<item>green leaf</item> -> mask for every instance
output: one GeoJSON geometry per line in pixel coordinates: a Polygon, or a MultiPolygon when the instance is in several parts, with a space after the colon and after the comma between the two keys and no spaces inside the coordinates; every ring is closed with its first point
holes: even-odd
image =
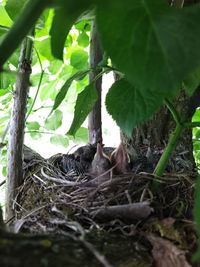
{"type": "Polygon", "coordinates": [[[16,79],[15,75],[14,75],[11,73],[1,72],[0,75],[0,89],[7,89],[14,85],[16,79]]]}
{"type": "Polygon", "coordinates": [[[78,45],[84,47],[90,46],[89,45],[89,36],[85,33],[87,32],[83,32],[80,34],[79,35],[77,39],[78,45]]]}
{"type": "Polygon", "coordinates": [[[1,89],[0,87],[0,97],[3,96],[9,92],[7,89],[1,89]]]}
{"type": "Polygon", "coordinates": [[[49,65],[48,69],[52,74],[55,74],[62,68],[63,62],[59,60],[55,60],[50,62],[50,67],[49,65]]]}
{"type": "Polygon", "coordinates": [[[59,110],[56,110],[51,116],[46,119],[44,127],[49,130],[55,130],[61,126],[62,124],[63,113],[59,110]]]}
{"type": "Polygon", "coordinates": [[[15,51],[11,56],[9,59],[9,63],[11,63],[14,67],[15,65],[16,69],[18,68],[20,53],[20,49],[19,49],[15,50],[15,51]]]}
{"type": "Polygon", "coordinates": [[[78,30],[83,31],[90,31],[91,29],[91,23],[89,21],[85,20],[83,20],[79,21],[79,22],[75,24],[75,28],[78,30]]]}
{"type": "MultiPolygon", "coordinates": [[[[41,78],[41,73],[38,73],[31,76],[31,85],[34,86],[38,86],[39,82],[41,78]]],[[[47,82],[49,82],[49,74],[45,73],[43,73],[42,82],[43,84],[47,82]]]]}
{"type": "Polygon", "coordinates": [[[4,7],[2,6],[0,6],[0,24],[1,26],[5,26],[10,27],[12,25],[12,21],[6,11],[4,7]]]}
{"type": "Polygon", "coordinates": [[[76,132],[75,137],[74,135],[75,142],[79,142],[86,143],[88,142],[88,129],[84,127],[80,127],[76,132]]]}
{"type": "Polygon", "coordinates": [[[81,71],[76,73],[67,80],[60,90],[55,99],[55,100],[52,110],[50,114],[52,113],[52,111],[56,109],[61,104],[65,97],[67,93],[69,88],[74,80],[78,79],[79,78],[85,77],[89,72],[91,70],[87,70],[85,71],[81,71]]]}
{"type": "Polygon", "coordinates": [[[63,58],[63,50],[66,38],[72,26],[75,22],[78,17],[87,9],[89,9],[91,2],[91,0],[84,0],[86,1],[78,0],[74,1],[70,0],[66,1],[62,1],[60,0],[59,2],[60,6],[55,10],[55,14],[50,32],[51,38],[51,42],[52,52],[55,57],[62,60],[63,58]]]}
{"type": "Polygon", "coordinates": [[[28,122],[27,121],[26,126],[28,129],[28,130],[32,131],[30,130],[34,131],[35,130],[36,131],[40,129],[40,124],[38,122],[34,121],[32,122],[28,122]]]}
{"type": "Polygon", "coordinates": [[[92,83],[85,87],[85,89],[78,95],[75,107],[74,116],[71,126],[68,132],[69,135],[73,135],[74,136],[77,131],[85,120],[88,115],[91,111],[94,105],[97,100],[97,94],[96,89],[94,83],[92,83]]]}
{"type": "Polygon", "coordinates": [[[26,0],[8,0],[6,4],[6,11],[7,11],[9,15],[12,20],[15,20],[16,18],[19,14],[23,8],[25,4],[28,1],[26,0]]]}
{"type": "Polygon", "coordinates": [[[88,68],[88,53],[85,51],[81,49],[77,49],[72,52],[70,60],[70,64],[75,68],[79,70],[85,69],[88,68]]]}
{"type": "Polygon", "coordinates": [[[32,139],[37,140],[41,138],[42,136],[43,135],[39,132],[33,132],[35,131],[31,132],[30,131],[30,135],[32,139]]]}
{"type": "Polygon", "coordinates": [[[2,170],[2,174],[5,178],[7,175],[7,166],[3,166],[2,170]]]}
{"type": "Polygon", "coordinates": [[[164,91],[166,95],[174,95],[175,91],[181,88],[182,81],[194,70],[200,65],[200,37],[200,5],[195,5],[181,9],[176,9],[169,6],[165,0],[148,0],[138,1],[129,0],[125,1],[117,0],[101,0],[97,9],[97,21],[103,45],[108,54],[111,58],[115,66],[125,73],[128,80],[139,88],[147,90],[149,89],[156,92],[164,91]]]}
{"type": "Polygon", "coordinates": [[[55,88],[58,82],[56,81],[58,80],[54,80],[50,82],[43,86],[40,92],[40,98],[42,101],[46,100],[50,98],[50,99],[54,99],[56,95],[56,91],[55,88]]]}
{"type": "Polygon", "coordinates": [[[140,124],[144,122],[161,106],[163,99],[162,95],[155,95],[154,92],[149,91],[145,92],[141,91],[134,87],[127,81],[124,79],[115,82],[110,89],[106,97],[106,108],[109,113],[117,123],[122,130],[129,136],[131,136],[134,128],[140,124]]]}
{"type": "Polygon", "coordinates": [[[189,95],[190,96],[191,96],[200,84],[200,68],[198,68],[198,69],[191,73],[187,78],[187,79],[184,80],[184,88],[189,95]]]}
{"type": "Polygon", "coordinates": [[[50,138],[50,142],[55,145],[61,145],[59,146],[67,147],[69,144],[69,140],[65,135],[65,137],[61,135],[55,135],[50,138]]]}
{"type": "Polygon", "coordinates": [[[48,37],[40,41],[35,41],[35,46],[39,53],[43,56],[50,61],[53,60],[54,60],[56,59],[52,56],[50,42],[50,38],[48,37]]]}
{"type": "Polygon", "coordinates": [[[193,122],[197,122],[200,121],[200,109],[199,108],[197,109],[196,110],[193,116],[192,120],[193,122]]]}

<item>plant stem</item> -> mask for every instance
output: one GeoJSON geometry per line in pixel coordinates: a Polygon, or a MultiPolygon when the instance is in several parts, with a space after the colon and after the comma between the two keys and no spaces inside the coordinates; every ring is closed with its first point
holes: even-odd
{"type": "Polygon", "coordinates": [[[165,104],[171,113],[176,123],[177,124],[181,124],[181,119],[177,111],[174,107],[172,103],[167,99],[164,100],[165,104]]]}
{"type": "Polygon", "coordinates": [[[32,1],[28,1],[28,2],[25,6],[21,14],[19,14],[18,18],[11,28],[10,29],[5,37],[2,41],[0,45],[0,69],[1,71],[3,65],[19,45],[22,41],[24,38],[35,24],[37,20],[43,11],[48,5],[50,1],[48,0],[36,0],[32,1]]]}
{"type": "Polygon", "coordinates": [[[187,122],[183,123],[184,128],[191,128],[200,127],[200,122],[187,122]]]}
{"type": "Polygon", "coordinates": [[[179,139],[180,139],[181,134],[184,128],[184,125],[180,124],[177,124],[175,129],[171,135],[168,142],[167,146],[160,159],[154,171],[154,174],[157,176],[162,176],[165,169],[168,161],[177,144],[179,139]]]}

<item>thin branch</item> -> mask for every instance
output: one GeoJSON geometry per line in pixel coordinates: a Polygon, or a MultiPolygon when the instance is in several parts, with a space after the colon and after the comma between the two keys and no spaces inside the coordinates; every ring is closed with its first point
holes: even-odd
{"type": "Polygon", "coordinates": [[[30,108],[28,112],[27,111],[26,120],[26,122],[28,118],[33,109],[34,106],[39,92],[41,86],[44,73],[44,69],[43,69],[41,60],[38,52],[36,48],[35,49],[36,53],[38,58],[41,70],[41,73],[38,85],[34,99],[30,108]]]}

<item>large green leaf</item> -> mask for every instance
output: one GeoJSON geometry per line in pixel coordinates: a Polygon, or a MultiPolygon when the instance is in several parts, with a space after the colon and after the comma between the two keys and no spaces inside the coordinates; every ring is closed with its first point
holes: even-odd
{"type": "Polygon", "coordinates": [[[12,21],[6,11],[4,7],[2,6],[0,6],[0,24],[1,26],[5,26],[10,27],[12,25],[12,21]]]}
{"type": "Polygon", "coordinates": [[[85,70],[87,71],[81,71],[76,73],[67,80],[58,93],[55,99],[55,101],[51,112],[51,114],[53,110],[57,109],[60,104],[61,104],[65,97],[67,93],[69,88],[74,80],[84,77],[89,73],[89,70],[85,70]]]}
{"type": "Polygon", "coordinates": [[[128,80],[142,90],[165,91],[166,96],[173,95],[175,91],[181,87],[181,82],[198,66],[200,66],[200,5],[180,9],[176,9],[169,6],[165,0],[128,0],[124,1],[118,0],[102,0],[99,4],[97,10],[97,16],[98,28],[102,38],[103,46],[110,56],[113,62],[121,71],[125,73],[128,80]]]}
{"type": "Polygon", "coordinates": [[[75,107],[74,116],[73,121],[70,128],[68,132],[69,135],[73,135],[74,136],[77,131],[85,120],[88,115],[91,111],[97,99],[97,94],[96,89],[94,85],[94,83],[92,83],[85,87],[85,89],[78,95],[75,107]]]}
{"type": "Polygon", "coordinates": [[[12,20],[16,20],[15,19],[19,14],[27,1],[28,0],[8,0],[6,4],[6,11],[7,11],[9,15],[12,20]]]}
{"type": "Polygon", "coordinates": [[[122,130],[129,136],[131,136],[134,128],[138,125],[146,121],[159,107],[162,103],[164,96],[156,94],[150,90],[144,93],[144,92],[132,86],[129,82],[124,79],[115,82],[110,89],[106,97],[106,107],[109,113],[117,123],[122,130]]]}
{"type": "Polygon", "coordinates": [[[64,0],[66,1],[59,0],[58,2],[61,6],[56,9],[55,10],[55,14],[52,25],[50,33],[51,37],[51,42],[52,52],[55,57],[62,60],[63,58],[63,50],[66,38],[73,24],[74,24],[76,20],[85,10],[89,9],[89,8],[91,4],[91,0],[64,0]]]}
{"type": "Polygon", "coordinates": [[[197,88],[200,84],[200,66],[199,68],[192,72],[184,81],[184,88],[189,95],[191,96],[193,93],[197,88]]]}

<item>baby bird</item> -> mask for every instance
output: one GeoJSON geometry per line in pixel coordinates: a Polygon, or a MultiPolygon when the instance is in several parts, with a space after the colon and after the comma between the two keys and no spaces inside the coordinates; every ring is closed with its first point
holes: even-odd
{"type": "Polygon", "coordinates": [[[109,170],[111,167],[111,163],[109,157],[103,152],[103,148],[102,144],[98,143],[97,146],[97,150],[91,165],[90,175],[98,177],[99,176],[110,177],[110,173],[109,170]]]}
{"type": "Polygon", "coordinates": [[[111,164],[114,168],[113,169],[113,174],[121,174],[126,173],[129,169],[129,165],[130,159],[128,154],[125,150],[123,143],[121,142],[119,146],[112,152],[111,157],[111,164]]]}

